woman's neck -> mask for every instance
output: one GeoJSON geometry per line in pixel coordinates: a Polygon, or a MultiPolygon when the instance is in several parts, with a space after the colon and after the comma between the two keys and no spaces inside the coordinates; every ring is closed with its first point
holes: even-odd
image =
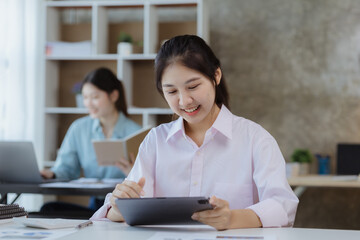
{"type": "Polygon", "coordinates": [[[190,137],[199,147],[201,146],[204,140],[206,132],[213,124],[215,121],[220,111],[220,108],[215,104],[214,106],[204,120],[196,124],[190,124],[185,121],[184,124],[186,135],[190,137]]]}
{"type": "Polygon", "coordinates": [[[115,110],[112,114],[110,114],[105,117],[99,119],[102,127],[103,133],[106,139],[111,137],[113,133],[113,131],[118,120],[119,114],[119,112],[115,110]]]}

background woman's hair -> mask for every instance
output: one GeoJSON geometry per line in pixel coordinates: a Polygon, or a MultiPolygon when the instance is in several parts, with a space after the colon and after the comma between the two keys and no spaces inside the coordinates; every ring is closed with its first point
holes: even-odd
{"type": "Polygon", "coordinates": [[[119,92],[119,96],[117,101],[115,102],[115,106],[118,111],[123,113],[126,116],[128,116],[127,107],[124,89],[122,82],[120,81],[110,69],[103,67],[96,69],[87,74],[82,82],[82,86],[86,83],[90,83],[94,85],[101,90],[102,90],[106,92],[110,95],[115,89],[119,92]]]}
{"type": "Polygon", "coordinates": [[[220,83],[216,86],[215,72],[219,67],[221,70],[220,62],[211,49],[202,38],[194,35],[183,35],[181,36],[177,36],[165,42],[160,49],[156,57],[155,62],[156,85],[159,92],[163,97],[164,95],[162,89],[162,76],[165,69],[170,65],[174,63],[179,63],[189,68],[197,71],[208,77],[210,79],[215,82],[215,102],[220,108],[223,103],[229,109],[229,97],[223,73],[222,75],[220,83]]]}

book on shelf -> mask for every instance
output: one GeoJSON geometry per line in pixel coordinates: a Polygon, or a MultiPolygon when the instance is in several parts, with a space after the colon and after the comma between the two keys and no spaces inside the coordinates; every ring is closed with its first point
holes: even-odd
{"type": "Polygon", "coordinates": [[[24,208],[19,206],[18,204],[0,204],[0,220],[4,220],[0,222],[7,222],[6,219],[11,219],[14,217],[19,217],[26,216],[28,215],[24,208]]]}
{"type": "Polygon", "coordinates": [[[62,57],[81,56],[90,56],[91,54],[91,41],[73,42],[68,42],[56,41],[54,42],[47,42],[46,45],[46,54],[47,56],[58,57],[62,57]]]}

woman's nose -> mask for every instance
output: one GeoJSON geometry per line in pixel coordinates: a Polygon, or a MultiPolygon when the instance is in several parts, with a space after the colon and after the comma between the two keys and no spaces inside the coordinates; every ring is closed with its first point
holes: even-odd
{"type": "Polygon", "coordinates": [[[189,94],[185,92],[186,93],[180,93],[179,98],[179,105],[184,106],[184,107],[190,104],[191,102],[192,104],[192,97],[189,95],[191,94],[189,94]]]}

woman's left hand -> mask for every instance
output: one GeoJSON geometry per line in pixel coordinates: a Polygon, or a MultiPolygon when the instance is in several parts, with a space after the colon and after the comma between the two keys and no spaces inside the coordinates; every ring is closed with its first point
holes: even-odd
{"type": "Polygon", "coordinates": [[[213,210],[208,210],[194,213],[192,216],[192,219],[203,223],[211,226],[217,229],[218,230],[225,230],[229,228],[231,220],[231,211],[229,207],[229,203],[225,200],[223,200],[214,196],[212,196],[209,201],[210,203],[214,208],[213,210]]]}

